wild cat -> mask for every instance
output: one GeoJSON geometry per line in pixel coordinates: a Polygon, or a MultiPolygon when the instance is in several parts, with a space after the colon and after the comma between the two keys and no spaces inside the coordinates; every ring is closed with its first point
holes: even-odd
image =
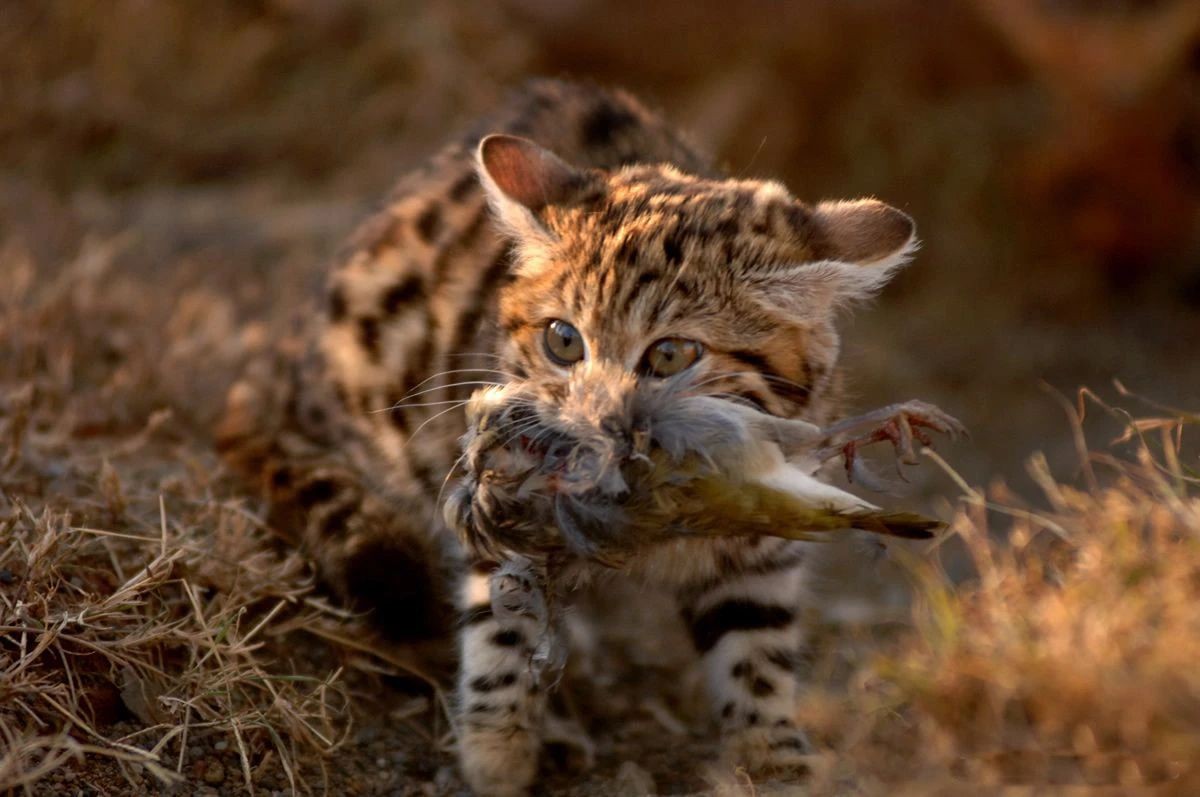
{"type": "MultiPolygon", "coordinates": [[[[601,395],[615,407],[653,386],[686,379],[681,395],[708,395],[780,417],[826,425],[840,412],[838,309],[876,292],[916,249],[915,225],[907,215],[874,199],[804,204],[775,181],[725,178],[677,132],[627,93],[540,79],[517,91],[502,109],[400,181],[383,208],[358,229],[330,275],[323,318],[311,338],[283,343],[280,357],[261,363],[233,388],[217,438],[229,462],[260,485],[269,500],[272,525],[313,556],[327,585],[352,604],[369,610],[381,629],[397,640],[433,639],[455,625],[459,632],[458,740],[461,771],[477,794],[523,794],[536,779],[545,710],[545,693],[528,663],[538,630],[529,618],[492,612],[491,593],[496,563],[466,556],[443,521],[438,502],[459,458],[465,400],[480,386],[526,383],[541,413],[589,419],[595,435],[633,435],[618,414],[581,406],[601,395]]],[[[810,558],[804,543],[761,537],[665,541],[645,549],[627,570],[671,588],[701,660],[727,760],[755,770],[798,767],[810,747],[793,717],[806,634],[800,620],[810,558]]]]}

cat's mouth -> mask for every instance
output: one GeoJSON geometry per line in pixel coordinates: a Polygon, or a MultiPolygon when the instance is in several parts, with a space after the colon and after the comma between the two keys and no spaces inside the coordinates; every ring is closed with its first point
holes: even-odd
{"type": "Polygon", "coordinates": [[[477,392],[468,406],[469,429],[463,440],[465,474],[449,496],[443,510],[447,522],[458,530],[468,544],[482,552],[493,553],[498,546],[520,550],[561,547],[565,538],[572,548],[587,549],[599,538],[624,529],[623,508],[638,469],[650,462],[646,454],[651,446],[649,429],[629,433],[621,429],[577,428],[544,416],[536,400],[525,396],[518,385],[477,392]]]}

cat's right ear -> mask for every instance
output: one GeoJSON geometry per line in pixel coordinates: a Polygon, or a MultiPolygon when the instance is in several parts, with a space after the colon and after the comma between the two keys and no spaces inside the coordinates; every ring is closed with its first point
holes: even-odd
{"type": "Polygon", "coordinates": [[[482,184],[497,219],[506,233],[518,240],[551,237],[542,217],[543,211],[550,206],[571,204],[596,186],[596,174],[572,167],[552,152],[524,138],[502,134],[492,134],[481,140],[477,153],[477,170],[482,184]]]}

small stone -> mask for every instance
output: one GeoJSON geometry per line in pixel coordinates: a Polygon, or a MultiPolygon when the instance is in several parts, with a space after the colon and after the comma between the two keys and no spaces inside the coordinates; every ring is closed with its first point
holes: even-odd
{"type": "Polygon", "coordinates": [[[199,745],[190,745],[188,748],[188,756],[192,759],[196,759],[202,756],[205,751],[203,747],[199,745]]]}
{"type": "Polygon", "coordinates": [[[376,766],[382,769],[388,767],[389,762],[386,758],[380,757],[375,760],[376,766]]]}
{"type": "Polygon", "coordinates": [[[214,785],[222,783],[225,778],[225,767],[218,761],[213,761],[208,764],[203,773],[203,778],[206,783],[214,785]]]}
{"type": "Polygon", "coordinates": [[[223,740],[217,741],[214,745],[214,749],[217,751],[224,751],[228,749],[229,745],[228,741],[223,740]]]}
{"type": "Polygon", "coordinates": [[[632,761],[626,761],[621,764],[615,777],[613,793],[627,797],[643,797],[656,794],[656,784],[651,774],[632,761]]]}

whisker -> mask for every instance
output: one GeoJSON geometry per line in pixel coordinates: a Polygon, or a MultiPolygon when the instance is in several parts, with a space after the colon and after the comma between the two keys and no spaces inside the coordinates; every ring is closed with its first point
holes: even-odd
{"type": "Polygon", "coordinates": [[[480,380],[467,381],[451,383],[444,385],[428,388],[424,390],[416,392],[410,392],[397,400],[397,403],[405,401],[405,400],[441,390],[447,390],[455,387],[472,386],[470,385],[482,386],[503,387],[502,383],[480,380]]]}
{"type": "Polygon", "coordinates": [[[435,505],[440,507],[446,486],[459,466],[467,456],[467,452],[463,451],[450,467],[447,472],[442,482],[435,500],[435,505]]]}
{"type": "Polygon", "coordinates": [[[459,408],[458,405],[447,408],[437,413],[426,420],[417,427],[408,438],[401,447],[401,451],[405,449],[419,433],[422,430],[430,423],[439,418],[459,408]]]}
{"type": "Polygon", "coordinates": [[[414,408],[452,404],[464,405],[469,403],[470,399],[462,399],[458,400],[453,400],[411,403],[403,403],[399,402],[389,407],[380,409],[370,410],[368,414],[375,414],[389,412],[398,409],[410,409],[414,408]]]}
{"type": "Polygon", "coordinates": [[[461,369],[453,369],[436,372],[415,385],[411,389],[416,389],[429,382],[442,376],[461,373],[493,373],[502,375],[511,378],[516,376],[506,371],[486,368],[465,368],[461,369]]]}

